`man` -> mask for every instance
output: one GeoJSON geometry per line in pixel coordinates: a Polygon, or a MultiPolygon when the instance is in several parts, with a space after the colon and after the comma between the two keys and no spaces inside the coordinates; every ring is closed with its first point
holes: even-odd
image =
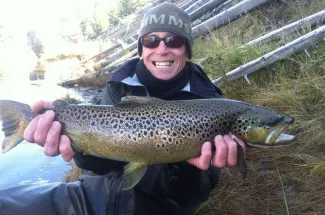
{"type": "MultiPolygon", "coordinates": [[[[122,180],[123,166],[127,163],[85,155],[72,151],[70,138],[60,134],[61,124],[54,120],[54,111],[47,111],[46,113],[35,118],[25,131],[24,140],[37,143],[44,147],[44,153],[49,156],[56,156],[60,154],[67,161],[74,160],[78,166],[89,171],[77,182],[68,184],[64,183],[51,184],[35,187],[28,187],[8,189],[7,191],[11,196],[2,202],[0,197],[0,213],[2,204],[17,207],[11,210],[16,214],[39,213],[36,209],[30,206],[35,202],[40,201],[47,214],[60,214],[64,213],[87,214],[192,214],[197,206],[206,199],[219,180],[219,168],[227,166],[235,166],[237,162],[237,142],[245,149],[244,142],[229,135],[222,136],[218,135],[214,138],[215,154],[212,158],[212,143],[206,142],[202,145],[201,156],[178,163],[150,166],[142,179],[133,189],[122,191],[122,180]],[[18,192],[23,193],[25,189],[29,189],[30,198],[25,198],[14,193],[18,192]],[[9,202],[15,198],[23,204],[9,202]],[[49,196],[53,197],[49,203],[49,196]],[[36,194],[38,190],[42,194],[36,194]]],[[[191,35],[191,26],[190,17],[182,10],[173,4],[169,3],[164,3],[151,9],[146,13],[139,33],[138,52],[141,59],[133,59],[127,62],[119,69],[113,73],[104,91],[101,104],[109,105],[118,104],[123,96],[152,96],[167,100],[210,98],[221,97],[221,91],[213,85],[209,79],[198,65],[191,63],[193,39],[191,35]]],[[[33,110],[37,111],[52,104],[40,101],[34,105],[33,110]]]]}

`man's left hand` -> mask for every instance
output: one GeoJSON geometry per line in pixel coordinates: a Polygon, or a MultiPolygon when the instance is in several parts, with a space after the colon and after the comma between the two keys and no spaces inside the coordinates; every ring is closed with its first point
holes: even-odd
{"type": "Polygon", "coordinates": [[[218,134],[214,139],[214,143],[216,150],[214,157],[212,157],[213,153],[212,152],[212,144],[209,142],[205,142],[202,146],[201,151],[201,155],[198,157],[189,159],[187,162],[193,165],[202,170],[207,170],[211,163],[215,167],[219,168],[228,167],[233,167],[237,165],[237,143],[242,147],[246,160],[246,149],[245,144],[243,141],[232,135],[226,135],[222,136],[218,134]]]}

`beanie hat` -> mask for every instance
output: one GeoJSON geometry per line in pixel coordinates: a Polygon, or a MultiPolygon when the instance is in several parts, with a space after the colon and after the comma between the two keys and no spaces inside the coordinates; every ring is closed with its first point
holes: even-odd
{"type": "Polygon", "coordinates": [[[193,42],[191,21],[190,16],[183,10],[174,4],[172,3],[166,2],[152,8],[148,9],[143,18],[138,36],[138,53],[141,58],[142,53],[142,49],[141,38],[147,34],[153,32],[168,32],[180,36],[184,37],[186,40],[187,49],[188,53],[188,58],[191,59],[192,55],[192,50],[193,42]]]}

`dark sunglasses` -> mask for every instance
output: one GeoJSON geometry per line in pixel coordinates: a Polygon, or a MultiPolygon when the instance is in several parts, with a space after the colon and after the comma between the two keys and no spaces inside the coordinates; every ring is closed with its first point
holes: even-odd
{"type": "Polygon", "coordinates": [[[180,48],[185,42],[185,38],[184,38],[180,36],[169,36],[165,38],[161,38],[155,35],[149,35],[142,37],[141,40],[142,45],[147,48],[157,48],[162,40],[165,44],[168,48],[180,48]]]}

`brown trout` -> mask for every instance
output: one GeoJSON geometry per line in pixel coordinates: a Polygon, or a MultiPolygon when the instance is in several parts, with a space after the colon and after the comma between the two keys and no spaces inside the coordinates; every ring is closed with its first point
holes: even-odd
{"type": "MultiPolygon", "coordinates": [[[[189,100],[167,101],[149,97],[125,97],[119,104],[110,106],[86,105],[71,105],[55,102],[54,108],[48,108],[55,112],[55,119],[62,124],[62,133],[70,137],[74,150],[86,154],[109,159],[130,162],[124,169],[124,189],[130,189],[138,183],[144,174],[148,165],[178,162],[200,155],[201,147],[204,142],[211,141],[218,134],[224,135],[230,132],[250,145],[256,147],[276,147],[284,145],[294,140],[295,136],[281,133],[294,121],[292,117],[278,113],[267,108],[229,99],[209,99],[189,100]]],[[[5,136],[2,146],[2,153],[7,152],[23,140],[23,133],[28,124],[38,113],[33,113],[29,105],[7,100],[0,100],[0,118],[5,136]]],[[[49,109],[43,109],[42,113],[49,109]]]]}

